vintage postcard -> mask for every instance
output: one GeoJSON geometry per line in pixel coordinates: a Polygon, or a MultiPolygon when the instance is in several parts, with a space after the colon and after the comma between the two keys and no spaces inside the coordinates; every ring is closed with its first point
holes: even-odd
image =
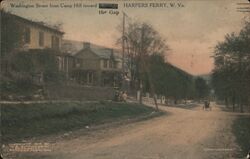
{"type": "Polygon", "coordinates": [[[250,0],[244,0],[2,0],[1,5],[1,45],[0,96],[1,140],[1,158],[8,159],[184,159],[237,159],[250,158],[250,0]]]}

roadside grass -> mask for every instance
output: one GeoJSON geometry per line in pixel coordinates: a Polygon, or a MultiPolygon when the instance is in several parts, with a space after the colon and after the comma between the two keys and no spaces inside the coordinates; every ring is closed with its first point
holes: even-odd
{"type": "Polygon", "coordinates": [[[234,121],[233,126],[233,133],[235,134],[237,143],[241,146],[242,151],[239,157],[246,157],[246,156],[250,149],[250,116],[243,116],[245,117],[240,116],[234,121]]]}
{"type": "Polygon", "coordinates": [[[58,103],[36,104],[27,104],[1,105],[1,119],[2,143],[9,143],[21,141],[24,139],[28,139],[30,138],[66,132],[83,128],[86,126],[98,125],[101,124],[130,119],[137,118],[141,116],[149,116],[155,109],[144,105],[128,103],[122,103],[108,102],[100,101],[102,102],[88,103],[75,102],[69,103],[58,103]]]}

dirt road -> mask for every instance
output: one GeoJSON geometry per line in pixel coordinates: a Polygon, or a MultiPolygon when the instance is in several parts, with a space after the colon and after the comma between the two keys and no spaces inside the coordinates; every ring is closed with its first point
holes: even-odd
{"type": "Polygon", "coordinates": [[[237,145],[235,136],[232,133],[232,125],[234,120],[238,114],[222,111],[220,107],[212,103],[212,111],[203,111],[201,105],[196,106],[194,105],[179,107],[172,107],[160,106],[161,110],[166,111],[166,115],[143,121],[120,125],[118,126],[107,127],[93,131],[79,130],[70,134],[52,136],[40,139],[35,139],[30,142],[38,143],[50,143],[51,152],[44,152],[22,153],[18,154],[13,158],[28,159],[106,159],[191,159],[235,159],[239,158],[241,151],[240,147],[237,145]]]}
{"type": "Polygon", "coordinates": [[[210,111],[203,111],[200,106],[192,108],[161,107],[164,110],[168,112],[166,115],[145,121],[130,124],[116,127],[111,129],[105,129],[94,132],[88,135],[78,136],[74,138],[58,140],[55,144],[53,150],[47,157],[67,159],[184,159],[207,159],[214,158],[218,159],[222,158],[233,159],[238,158],[234,155],[241,149],[236,145],[234,136],[231,132],[231,124],[235,117],[232,113],[222,112],[218,106],[212,104],[214,110],[210,111]]]}

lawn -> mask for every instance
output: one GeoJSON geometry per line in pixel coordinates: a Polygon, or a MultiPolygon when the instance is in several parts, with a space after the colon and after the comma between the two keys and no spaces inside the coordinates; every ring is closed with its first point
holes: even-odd
{"type": "Polygon", "coordinates": [[[234,121],[233,126],[233,133],[235,134],[237,143],[241,146],[242,152],[241,151],[238,157],[246,157],[247,154],[250,149],[250,116],[240,117],[240,116],[234,121]]]}
{"type": "Polygon", "coordinates": [[[71,131],[83,128],[87,126],[91,126],[96,125],[118,121],[137,118],[141,116],[149,116],[154,110],[153,108],[138,104],[126,103],[104,102],[83,103],[79,102],[73,102],[71,103],[58,103],[36,104],[29,104],[1,105],[1,116],[2,142],[7,143],[17,142],[24,139],[28,139],[34,137],[49,135],[71,131]]]}

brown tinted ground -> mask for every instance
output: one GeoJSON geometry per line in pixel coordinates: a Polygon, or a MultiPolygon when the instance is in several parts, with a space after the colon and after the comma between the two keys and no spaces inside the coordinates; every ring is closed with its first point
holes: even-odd
{"type": "MultiPolygon", "coordinates": [[[[236,139],[232,132],[232,123],[239,113],[223,112],[220,107],[212,103],[212,111],[203,111],[200,105],[193,107],[187,107],[183,106],[182,108],[161,106],[160,109],[169,112],[165,115],[148,120],[112,127],[108,127],[87,133],[73,133],[66,138],[64,137],[59,137],[54,140],[54,144],[51,152],[41,153],[36,153],[25,155],[25,158],[35,158],[72,159],[184,159],[232,159],[241,158],[241,148],[236,144],[236,139]]],[[[53,139],[49,138],[39,140],[43,142],[49,142],[53,139]]],[[[250,114],[245,113],[248,117],[250,114]]]]}

